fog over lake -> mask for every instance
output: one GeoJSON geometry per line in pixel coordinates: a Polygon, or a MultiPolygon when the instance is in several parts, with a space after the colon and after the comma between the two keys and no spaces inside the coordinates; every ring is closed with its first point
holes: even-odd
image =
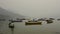
{"type": "Polygon", "coordinates": [[[39,17],[39,18],[42,17],[52,17],[59,18],[60,16],[59,17],[60,12],[59,7],[60,9],[60,0],[0,0],[0,7],[2,7],[15,13],[20,14],[31,17],[36,17],[34,18],[39,17]]]}

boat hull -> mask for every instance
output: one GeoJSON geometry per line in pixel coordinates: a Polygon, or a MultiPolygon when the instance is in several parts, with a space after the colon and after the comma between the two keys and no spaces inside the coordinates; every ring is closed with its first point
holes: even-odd
{"type": "Polygon", "coordinates": [[[41,25],[43,23],[41,22],[25,22],[25,25],[41,25]]]}

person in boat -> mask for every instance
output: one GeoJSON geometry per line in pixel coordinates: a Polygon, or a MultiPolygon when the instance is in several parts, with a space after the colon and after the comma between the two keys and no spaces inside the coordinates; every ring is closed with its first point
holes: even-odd
{"type": "Polygon", "coordinates": [[[10,27],[13,32],[14,28],[14,23],[12,22],[7,25],[9,25],[9,29],[10,27]]]}

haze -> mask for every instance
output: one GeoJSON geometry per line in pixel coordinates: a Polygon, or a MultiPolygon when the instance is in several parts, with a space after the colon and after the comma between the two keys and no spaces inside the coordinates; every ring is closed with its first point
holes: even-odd
{"type": "Polygon", "coordinates": [[[37,18],[44,17],[52,17],[56,18],[60,17],[59,13],[60,15],[60,9],[59,11],[60,7],[60,0],[0,0],[0,7],[3,7],[5,9],[10,10],[10,11],[15,13],[25,15],[23,16],[35,17],[33,18],[39,17],[37,18]]]}

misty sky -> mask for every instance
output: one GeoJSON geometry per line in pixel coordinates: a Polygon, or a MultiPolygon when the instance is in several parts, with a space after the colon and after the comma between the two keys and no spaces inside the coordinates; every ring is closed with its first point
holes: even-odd
{"type": "Polygon", "coordinates": [[[59,13],[60,15],[60,0],[0,0],[0,6],[8,10],[10,10],[15,13],[25,15],[23,16],[36,17],[60,17],[59,13]]]}

